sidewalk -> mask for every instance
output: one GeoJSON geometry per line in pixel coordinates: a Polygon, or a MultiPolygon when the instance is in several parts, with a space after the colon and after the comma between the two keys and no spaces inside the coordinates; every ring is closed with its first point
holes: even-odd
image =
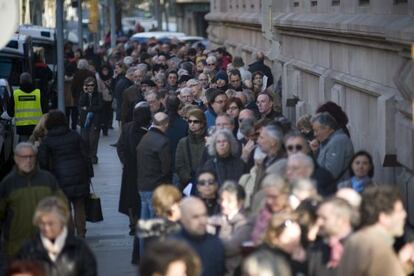
{"type": "Polygon", "coordinates": [[[92,180],[95,191],[100,198],[103,211],[104,221],[97,223],[87,223],[87,228],[86,239],[96,256],[98,264],[98,272],[100,276],[110,276],[121,275],[125,276],[132,275],[137,275],[136,267],[131,264],[131,257],[133,238],[128,235],[129,229],[128,217],[118,212],[118,207],[122,168],[121,164],[116,153],[116,148],[110,146],[110,144],[115,143],[119,136],[119,129],[109,130],[109,134],[107,137],[101,136],[99,144],[98,153],[99,163],[94,166],[94,170],[95,176],[92,180]]]}

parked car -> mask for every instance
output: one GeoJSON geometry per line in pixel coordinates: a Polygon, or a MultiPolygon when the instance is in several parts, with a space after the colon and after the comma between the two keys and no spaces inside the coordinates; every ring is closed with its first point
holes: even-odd
{"type": "Polygon", "coordinates": [[[164,42],[168,42],[172,39],[175,38],[179,39],[186,36],[184,33],[180,32],[144,32],[142,33],[138,33],[133,35],[130,39],[132,41],[137,41],[140,43],[146,43],[149,39],[153,37],[159,41],[164,42]]]}

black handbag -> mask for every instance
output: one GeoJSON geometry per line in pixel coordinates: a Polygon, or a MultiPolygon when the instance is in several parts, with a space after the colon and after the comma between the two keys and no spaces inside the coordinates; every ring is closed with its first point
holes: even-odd
{"type": "Polygon", "coordinates": [[[86,220],[90,222],[98,222],[103,221],[103,217],[101,203],[100,199],[96,194],[94,191],[92,183],[91,182],[92,193],[90,193],[86,200],[85,208],[86,210],[86,220]]]}

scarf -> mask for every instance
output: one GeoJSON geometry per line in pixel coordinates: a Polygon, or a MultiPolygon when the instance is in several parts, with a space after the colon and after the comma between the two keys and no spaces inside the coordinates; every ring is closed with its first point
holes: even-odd
{"type": "Polygon", "coordinates": [[[64,227],[62,231],[56,238],[54,242],[54,243],[50,240],[42,235],[40,236],[41,238],[42,243],[52,261],[55,262],[58,256],[62,250],[65,244],[66,239],[68,234],[67,227],[64,227]]]}

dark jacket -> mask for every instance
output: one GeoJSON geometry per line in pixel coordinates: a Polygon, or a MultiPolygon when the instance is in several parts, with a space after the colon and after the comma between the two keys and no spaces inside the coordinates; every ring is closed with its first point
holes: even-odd
{"type": "Polygon", "coordinates": [[[83,85],[86,78],[91,77],[95,77],[94,73],[89,70],[85,69],[80,69],[79,71],[78,69],[74,75],[74,76],[71,87],[72,95],[76,104],[78,103],[80,95],[82,94],[83,90],[83,85]]]}
{"type": "Polygon", "coordinates": [[[122,94],[121,118],[121,120],[124,123],[131,122],[133,119],[133,112],[135,104],[139,102],[144,100],[144,98],[141,91],[140,86],[136,84],[134,84],[127,88],[126,88],[122,94]]]}
{"type": "Polygon", "coordinates": [[[227,180],[231,180],[237,183],[242,175],[247,172],[245,163],[239,157],[229,156],[230,157],[223,158],[217,157],[207,160],[202,169],[211,170],[216,173],[217,177],[218,184],[221,185],[227,180]]]}
{"type": "Polygon", "coordinates": [[[20,173],[14,168],[3,180],[0,184],[0,224],[2,224],[2,234],[4,241],[2,251],[11,256],[16,254],[25,241],[33,237],[37,231],[36,227],[32,224],[32,220],[36,206],[42,199],[48,196],[58,195],[65,199],[64,195],[60,190],[55,177],[47,171],[37,169],[29,175],[20,173]]]}
{"type": "Polygon", "coordinates": [[[196,135],[190,132],[188,136],[181,139],[178,144],[177,147],[175,159],[175,172],[178,174],[179,180],[183,188],[188,182],[193,181],[193,185],[194,184],[196,173],[200,165],[200,163],[205,146],[205,142],[204,135],[196,135]]]}
{"type": "Polygon", "coordinates": [[[170,143],[168,137],[159,129],[152,127],[143,137],[137,147],[137,155],[138,191],[154,191],[160,184],[167,183],[171,183],[172,179],[170,143]]]}
{"type": "Polygon", "coordinates": [[[137,126],[135,122],[129,122],[123,126],[121,134],[117,144],[117,152],[120,160],[123,165],[121,189],[119,203],[119,212],[124,214],[129,215],[129,209],[132,209],[138,212],[139,204],[139,198],[137,184],[137,156],[136,149],[143,136],[147,133],[147,130],[141,127],[137,126]]]}
{"type": "Polygon", "coordinates": [[[100,124],[100,115],[103,107],[102,96],[96,91],[94,91],[91,96],[87,93],[82,93],[79,100],[80,112],[80,123],[82,128],[84,127],[86,119],[88,113],[91,112],[93,113],[93,118],[91,124],[91,126],[98,127],[100,124]],[[86,110],[83,109],[83,107],[86,107],[86,110]]]}
{"type": "Polygon", "coordinates": [[[91,250],[87,245],[85,241],[68,233],[64,246],[57,258],[55,262],[52,261],[43,245],[39,234],[32,240],[23,246],[23,247],[18,254],[18,259],[39,261],[45,265],[48,276],[76,276],[80,275],[85,276],[93,276],[97,275],[97,265],[95,257],[91,250]]]}
{"type": "Polygon", "coordinates": [[[118,121],[121,120],[121,111],[123,96],[123,92],[132,85],[134,84],[133,82],[124,76],[122,75],[116,83],[115,85],[114,92],[114,98],[115,98],[117,102],[116,109],[116,118],[118,121]]]}
{"type": "Polygon", "coordinates": [[[67,126],[61,126],[49,130],[47,135],[39,146],[38,160],[41,168],[49,171],[57,178],[59,185],[67,197],[70,198],[82,197],[89,194],[89,177],[87,153],[84,143],[79,134],[75,131],[69,130],[67,126]]]}
{"type": "MultiPolygon", "coordinates": [[[[187,122],[183,119],[177,114],[178,115],[170,115],[169,114],[170,118],[169,126],[166,132],[166,136],[169,138],[170,144],[171,153],[173,164],[174,165],[175,161],[175,157],[177,146],[179,142],[182,138],[186,137],[188,133],[188,126],[187,122]]],[[[174,170],[174,166],[173,167],[174,170]]]]}
{"type": "Polygon", "coordinates": [[[202,266],[202,276],[219,276],[224,275],[225,271],[225,257],[223,244],[219,238],[210,234],[206,234],[202,236],[195,236],[188,233],[184,228],[180,232],[172,236],[173,239],[180,240],[185,242],[197,253],[200,258],[202,266]]]}
{"type": "Polygon", "coordinates": [[[270,68],[266,65],[265,65],[263,61],[259,60],[253,63],[248,66],[248,69],[252,74],[257,71],[261,72],[268,77],[267,83],[267,87],[271,86],[273,83],[274,82],[273,75],[270,68]]]}

